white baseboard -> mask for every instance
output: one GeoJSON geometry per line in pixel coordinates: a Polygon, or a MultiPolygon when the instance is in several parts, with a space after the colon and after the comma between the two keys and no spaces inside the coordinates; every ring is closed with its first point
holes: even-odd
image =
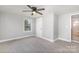
{"type": "Polygon", "coordinates": [[[60,39],[56,38],[55,37],[54,42],[60,39]]]}
{"type": "Polygon", "coordinates": [[[53,41],[55,40],[44,37],[39,37],[46,40],[50,42],[55,42],[53,41]]]}
{"type": "Polygon", "coordinates": [[[78,41],[74,40],[72,40],[72,42],[79,43],[78,41]]]}
{"type": "Polygon", "coordinates": [[[66,41],[67,42],[71,42],[71,40],[69,40],[62,38],[59,37],[53,40],[54,39],[50,39],[43,37],[40,38],[50,41],[48,42],[54,42],[58,40],[66,41]]]}
{"type": "Polygon", "coordinates": [[[69,40],[62,38],[58,37],[58,40],[62,40],[67,42],[71,42],[71,40],[69,40]]]}
{"type": "MultiPolygon", "coordinates": [[[[46,40],[50,42],[55,42],[57,40],[62,40],[68,42],[72,42],[69,40],[67,40],[59,37],[55,39],[55,40],[44,37],[39,37],[46,40]]],[[[22,36],[9,39],[0,40],[0,43],[8,41],[21,39],[21,38],[33,36],[34,35],[30,35],[26,36],[22,36]]],[[[78,41],[78,43],[79,43],[79,42],[78,41]]]]}
{"type": "Polygon", "coordinates": [[[29,35],[27,36],[22,36],[9,39],[0,40],[0,43],[13,40],[16,40],[26,37],[34,36],[33,35],[29,35]]]}

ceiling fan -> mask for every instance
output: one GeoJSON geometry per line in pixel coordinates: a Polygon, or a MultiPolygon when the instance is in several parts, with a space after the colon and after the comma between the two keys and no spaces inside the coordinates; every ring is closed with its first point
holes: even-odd
{"type": "Polygon", "coordinates": [[[32,10],[23,10],[23,12],[32,12],[31,16],[32,14],[33,16],[36,12],[37,13],[41,15],[44,15],[40,12],[38,12],[46,9],[44,8],[42,8],[38,9],[37,7],[33,7],[29,5],[26,6],[28,7],[32,10]]]}

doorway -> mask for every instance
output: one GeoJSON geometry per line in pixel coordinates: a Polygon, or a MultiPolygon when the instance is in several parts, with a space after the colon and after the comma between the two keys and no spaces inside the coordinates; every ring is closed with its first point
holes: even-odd
{"type": "Polygon", "coordinates": [[[78,42],[79,44],[79,15],[72,15],[71,18],[72,29],[71,30],[71,40],[74,42],[78,42]]]}

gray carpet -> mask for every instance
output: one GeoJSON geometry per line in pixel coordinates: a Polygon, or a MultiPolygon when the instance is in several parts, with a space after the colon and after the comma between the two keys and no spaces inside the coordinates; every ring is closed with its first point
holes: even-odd
{"type": "Polygon", "coordinates": [[[0,53],[66,53],[64,52],[68,53],[72,52],[71,53],[75,52],[79,52],[79,44],[75,43],[71,43],[73,44],[67,42],[61,41],[59,40],[53,43],[50,42],[40,38],[34,37],[30,37],[21,39],[17,40],[14,40],[2,43],[0,43],[0,53]]]}

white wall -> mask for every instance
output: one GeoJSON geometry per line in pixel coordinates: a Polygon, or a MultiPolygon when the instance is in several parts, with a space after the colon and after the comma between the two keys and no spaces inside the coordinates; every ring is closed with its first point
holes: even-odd
{"type": "Polygon", "coordinates": [[[42,26],[43,22],[43,21],[42,17],[38,18],[36,20],[36,36],[38,37],[42,37],[42,30],[43,26],[42,28],[43,24],[42,26]]]}
{"type": "Polygon", "coordinates": [[[53,41],[54,36],[53,38],[54,34],[54,31],[53,33],[54,27],[54,14],[52,13],[50,13],[43,16],[43,26],[42,31],[43,29],[42,33],[43,37],[48,39],[49,40],[53,41]]]}
{"type": "Polygon", "coordinates": [[[69,14],[65,14],[60,16],[59,17],[59,39],[63,39],[62,40],[70,42],[71,40],[71,15],[69,14]]]}
{"type": "Polygon", "coordinates": [[[71,13],[60,15],[59,16],[54,14],[55,13],[52,13],[44,15],[43,20],[43,37],[47,38],[49,40],[56,40],[54,39],[59,38],[61,40],[68,41],[66,42],[71,42],[71,16],[77,14],[79,14],[79,12],[74,12],[72,13],[71,13]]]}
{"type": "Polygon", "coordinates": [[[74,15],[79,14],[79,10],[78,12],[74,12],[66,14],[60,15],[59,18],[59,27],[58,25],[59,29],[59,33],[58,38],[65,41],[71,42],[71,16],[74,15]]]}
{"type": "Polygon", "coordinates": [[[58,17],[58,15],[54,14],[54,39],[55,41],[58,37],[58,33],[59,29],[58,27],[59,23],[57,22],[59,22],[58,17]]]}
{"type": "Polygon", "coordinates": [[[34,21],[35,23],[35,20],[31,18],[29,19],[32,19],[32,32],[24,32],[23,25],[23,20],[27,18],[27,17],[20,15],[7,13],[0,13],[0,40],[2,40],[14,38],[24,36],[34,35],[35,33],[35,27],[34,29],[35,25],[34,21]]]}

